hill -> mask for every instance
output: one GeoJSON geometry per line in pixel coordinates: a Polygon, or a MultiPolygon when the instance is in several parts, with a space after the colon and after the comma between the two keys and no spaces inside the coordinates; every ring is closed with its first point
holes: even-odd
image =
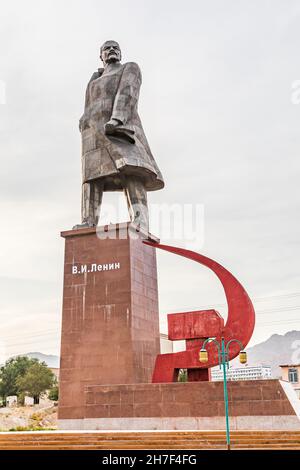
{"type": "Polygon", "coordinates": [[[32,358],[35,358],[41,361],[46,363],[50,368],[59,368],[59,356],[53,355],[49,355],[38,352],[30,352],[22,355],[32,358]]]}
{"type": "MultiPolygon", "coordinates": [[[[258,364],[271,365],[272,375],[275,378],[282,376],[279,365],[285,364],[300,363],[300,331],[293,330],[283,335],[275,334],[265,341],[247,349],[248,364],[251,365],[258,364]]],[[[237,366],[238,360],[236,359],[232,361],[234,366],[237,366]]]]}

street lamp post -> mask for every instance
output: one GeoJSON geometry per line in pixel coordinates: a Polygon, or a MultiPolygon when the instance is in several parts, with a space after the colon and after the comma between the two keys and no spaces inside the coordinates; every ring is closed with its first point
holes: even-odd
{"type": "Polygon", "coordinates": [[[240,361],[244,365],[247,361],[247,355],[245,351],[241,342],[236,339],[232,339],[225,343],[225,340],[222,336],[221,343],[214,338],[209,338],[205,340],[199,353],[199,361],[204,363],[208,361],[208,355],[207,351],[205,347],[207,343],[212,342],[217,346],[218,352],[218,358],[219,366],[223,371],[223,378],[224,398],[225,408],[226,430],[226,437],[227,449],[230,450],[230,433],[229,418],[228,401],[227,378],[226,370],[229,368],[229,359],[228,361],[229,353],[229,349],[230,345],[234,342],[238,343],[240,347],[240,351],[239,355],[240,361]]]}

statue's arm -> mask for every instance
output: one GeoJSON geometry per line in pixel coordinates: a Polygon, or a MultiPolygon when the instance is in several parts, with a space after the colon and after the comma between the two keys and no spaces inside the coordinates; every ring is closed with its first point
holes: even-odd
{"type": "Polygon", "coordinates": [[[128,119],[132,114],[138,103],[139,93],[142,80],[141,72],[137,63],[130,62],[125,65],[118,89],[115,99],[111,119],[118,120],[121,124],[125,125],[128,119]]]}

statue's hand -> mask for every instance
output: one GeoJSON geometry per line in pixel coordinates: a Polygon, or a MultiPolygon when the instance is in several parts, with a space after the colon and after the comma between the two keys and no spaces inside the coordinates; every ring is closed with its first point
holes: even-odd
{"type": "Polygon", "coordinates": [[[116,127],[123,123],[116,119],[112,119],[106,123],[104,127],[106,135],[107,134],[113,134],[116,127]]]}

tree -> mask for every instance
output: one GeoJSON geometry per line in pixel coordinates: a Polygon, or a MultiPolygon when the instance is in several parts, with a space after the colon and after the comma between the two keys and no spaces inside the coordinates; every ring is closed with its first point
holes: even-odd
{"type": "Polygon", "coordinates": [[[18,395],[18,391],[17,379],[22,376],[24,376],[29,368],[33,365],[39,361],[25,356],[17,356],[19,357],[9,359],[0,369],[0,395],[2,398],[4,406],[6,402],[6,397],[12,395],[18,395]]]}
{"type": "Polygon", "coordinates": [[[39,403],[39,399],[41,394],[47,390],[51,389],[56,380],[55,376],[45,363],[37,362],[31,365],[27,370],[24,376],[17,378],[16,383],[17,381],[18,392],[23,392],[34,398],[34,404],[39,403]]]}

